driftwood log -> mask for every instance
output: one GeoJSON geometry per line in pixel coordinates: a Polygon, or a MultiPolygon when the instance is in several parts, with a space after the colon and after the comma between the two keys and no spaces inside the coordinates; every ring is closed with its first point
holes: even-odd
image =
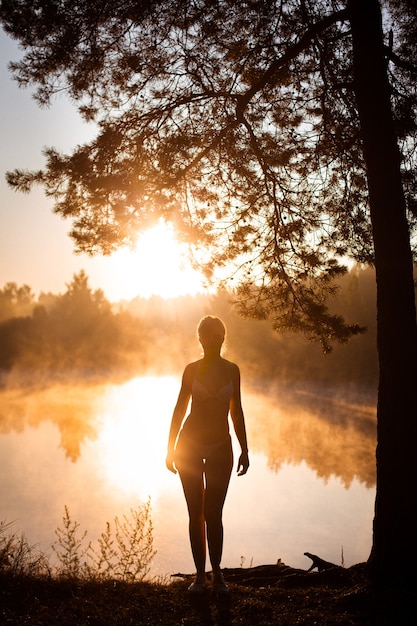
{"type": "MultiPolygon", "coordinates": [[[[237,568],[223,568],[222,571],[226,582],[245,586],[260,587],[274,586],[277,585],[288,587],[308,586],[316,584],[339,584],[351,578],[354,573],[354,568],[360,568],[360,565],[347,569],[324,560],[316,555],[306,552],[305,555],[312,560],[312,564],[308,570],[293,568],[286,565],[280,560],[275,564],[258,566],[246,568],[241,567],[237,568]],[[319,572],[312,572],[316,567],[319,572]]],[[[186,579],[192,579],[195,575],[178,573],[171,576],[186,579]]]]}
{"type": "Polygon", "coordinates": [[[307,552],[303,554],[312,560],[312,564],[307,571],[308,572],[312,571],[313,569],[317,568],[318,572],[329,570],[339,566],[332,563],[324,560],[316,555],[307,552]]]}

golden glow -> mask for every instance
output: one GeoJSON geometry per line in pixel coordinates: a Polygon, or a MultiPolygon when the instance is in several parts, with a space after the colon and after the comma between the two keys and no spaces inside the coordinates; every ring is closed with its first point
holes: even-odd
{"type": "Polygon", "coordinates": [[[169,298],[184,295],[194,295],[205,292],[202,275],[192,268],[187,257],[187,247],[176,240],[173,228],[160,219],[157,225],[144,232],[138,239],[136,250],[123,249],[116,252],[103,262],[106,266],[104,279],[106,295],[112,300],[131,299],[137,296],[147,298],[153,295],[169,298]]]}
{"type": "Polygon", "coordinates": [[[99,419],[102,423],[98,440],[98,453],[106,480],[116,488],[126,493],[145,498],[151,495],[153,502],[163,489],[172,489],[172,475],[165,466],[165,461],[169,426],[179,387],[179,380],[174,377],[165,377],[150,376],[133,379],[121,387],[112,387],[104,397],[99,419]]]}

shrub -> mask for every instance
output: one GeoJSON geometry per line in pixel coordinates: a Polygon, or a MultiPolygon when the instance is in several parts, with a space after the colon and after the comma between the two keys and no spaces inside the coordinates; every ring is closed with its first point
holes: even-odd
{"type": "Polygon", "coordinates": [[[11,531],[14,522],[8,522],[0,521],[0,573],[6,573],[12,576],[28,575],[39,576],[49,575],[51,574],[47,557],[35,546],[29,544],[26,538],[23,534],[19,536],[11,531]]]}
{"type": "Polygon", "coordinates": [[[52,546],[60,564],[58,568],[58,575],[66,577],[81,577],[105,579],[116,579],[124,581],[141,581],[149,574],[151,562],[156,553],[153,548],[153,531],[150,498],[146,503],[136,509],[130,509],[130,516],[124,514],[121,519],[116,516],[113,521],[113,525],[107,522],[106,527],[99,537],[95,546],[90,542],[86,545],[87,531],[80,533],[80,524],[72,520],[67,505],[63,517],[63,528],[57,528],[55,532],[57,539],[52,546]]]}

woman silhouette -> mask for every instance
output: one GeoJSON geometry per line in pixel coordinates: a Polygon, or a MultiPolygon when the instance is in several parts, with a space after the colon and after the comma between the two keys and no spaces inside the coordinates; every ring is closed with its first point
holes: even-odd
{"type": "Polygon", "coordinates": [[[233,455],[228,420],[229,411],[241,450],[237,468],[239,476],[246,473],[249,465],[246,431],[240,391],[240,373],[237,365],[221,357],[221,350],[225,336],[225,326],[218,317],[208,316],[199,321],[198,336],[204,352],[203,358],[186,366],[178,399],[174,410],[170,429],[166,464],[169,470],[180,475],[189,513],[189,529],[191,548],[196,569],[196,578],[188,589],[195,594],[205,591],[206,534],[211,565],[213,590],[219,593],[228,592],[220,567],[223,543],[222,511],[233,465],[233,455]],[[191,408],[188,417],[184,419],[191,397],[191,408]]]}

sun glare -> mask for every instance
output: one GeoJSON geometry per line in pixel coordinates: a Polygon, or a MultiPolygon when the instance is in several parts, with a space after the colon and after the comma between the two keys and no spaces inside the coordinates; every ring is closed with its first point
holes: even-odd
{"type": "Polygon", "coordinates": [[[176,240],[173,228],[160,219],[157,225],[144,232],[139,238],[135,250],[119,250],[110,257],[108,261],[106,280],[108,286],[105,290],[112,300],[129,299],[139,296],[146,298],[156,295],[165,298],[177,297],[183,295],[194,295],[205,292],[204,281],[202,274],[193,269],[187,256],[186,245],[180,243],[176,240]]]}
{"type": "Polygon", "coordinates": [[[172,475],[165,466],[166,447],[170,420],[180,382],[174,377],[165,377],[149,376],[134,379],[123,385],[111,388],[103,400],[103,406],[100,417],[101,422],[99,439],[97,443],[102,471],[107,481],[117,489],[128,494],[137,495],[144,499],[150,495],[154,501],[163,490],[172,488],[172,475]]]}

